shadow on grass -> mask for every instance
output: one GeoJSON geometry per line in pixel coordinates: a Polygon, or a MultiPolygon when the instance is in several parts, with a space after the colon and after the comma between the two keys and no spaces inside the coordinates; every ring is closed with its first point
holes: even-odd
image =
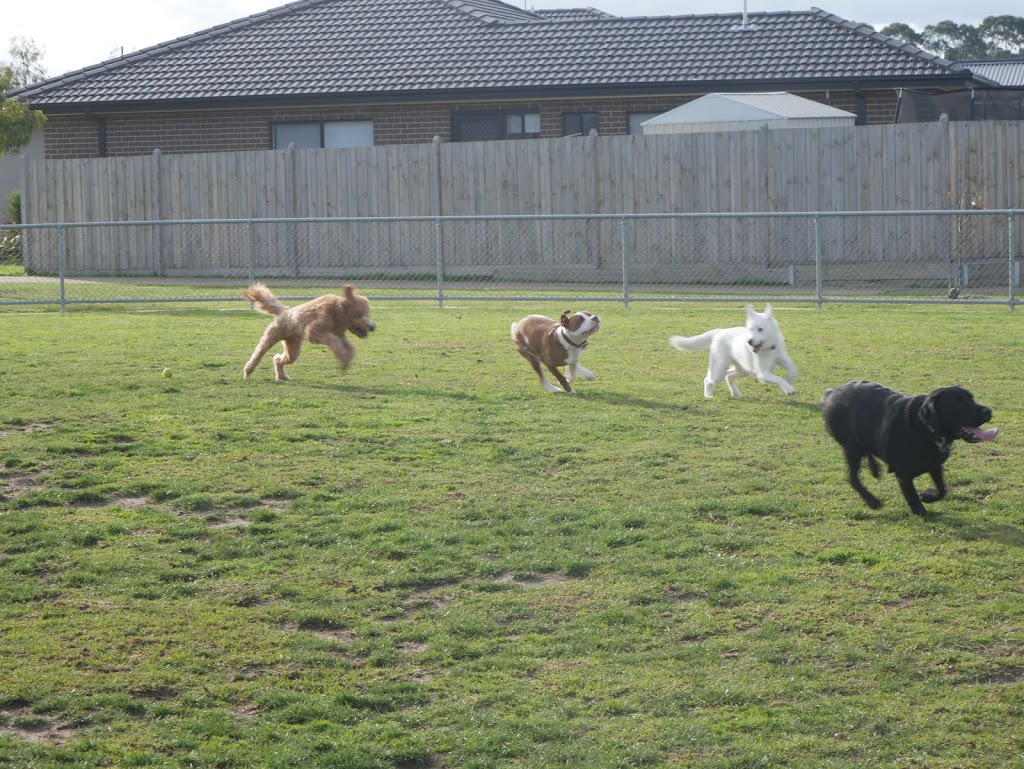
{"type": "MultiPolygon", "coordinates": [[[[384,386],[376,385],[370,386],[340,383],[314,383],[300,383],[303,388],[341,393],[353,398],[396,397],[415,396],[459,401],[484,402],[489,398],[472,392],[406,385],[384,386]]],[[[563,398],[575,402],[599,402],[612,406],[680,412],[689,410],[694,404],[668,402],[639,398],[626,393],[593,390],[580,392],[576,395],[543,393],[538,387],[537,399],[563,398]]],[[[510,390],[505,394],[519,398],[522,392],[510,390]]],[[[287,386],[296,387],[292,382],[287,386]]]]}
{"type": "Polygon", "coordinates": [[[937,516],[933,515],[929,517],[932,522],[944,524],[952,534],[966,541],[990,541],[1012,547],[1024,547],[1024,529],[1017,526],[999,522],[975,521],[968,521],[950,516],[937,516]]]}

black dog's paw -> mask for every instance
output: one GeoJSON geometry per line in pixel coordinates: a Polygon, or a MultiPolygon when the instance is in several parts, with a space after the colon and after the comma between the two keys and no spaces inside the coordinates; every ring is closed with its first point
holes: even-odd
{"type": "Polygon", "coordinates": [[[935,489],[930,489],[921,493],[920,497],[923,502],[932,503],[940,500],[944,498],[945,494],[935,489]]]}
{"type": "Polygon", "coordinates": [[[863,501],[871,510],[879,510],[882,506],[882,502],[872,494],[865,489],[859,490],[863,501]]]}

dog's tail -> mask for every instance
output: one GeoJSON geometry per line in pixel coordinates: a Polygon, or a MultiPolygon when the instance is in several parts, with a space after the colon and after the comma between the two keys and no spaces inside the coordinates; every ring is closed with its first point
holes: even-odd
{"type": "Polygon", "coordinates": [[[715,336],[716,330],[712,330],[693,337],[675,336],[670,337],[669,342],[671,346],[683,351],[696,351],[706,349],[710,347],[715,336]]]}
{"type": "Polygon", "coordinates": [[[267,287],[261,283],[257,283],[252,285],[243,292],[244,297],[255,305],[256,310],[269,315],[276,316],[286,311],[287,307],[281,303],[267,287]]]}

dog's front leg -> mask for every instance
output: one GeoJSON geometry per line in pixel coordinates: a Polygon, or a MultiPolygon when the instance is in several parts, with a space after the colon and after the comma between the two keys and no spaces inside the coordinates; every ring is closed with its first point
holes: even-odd
{"type": "Polygon", "coordinates": [[[786,370],[786,380],[792,384],[794,382],[797,375],[797,368],[789,358],[784,355],[780,361],[780,365],[786,370]]]}
{"type": "Polygon", "coordinates": [[[343,371],[348,368],[355,356],[355,349],[351,342],[343,335],[326,334],[324,338],[324,344],[330,348],[338,361],[343,371]]]}
{"type": "Polygon", "coordinates": [[[777,385],[785,394],[790,395],[795,394],[795,388],[785,379],[774,374],[769,373],[761,375],[761,381],[777,385]]]}
{"type": "MultiPolygon", "coordinates": [[[[547,365],[549,370],[559,383],[565,392],[573,394],[575,393],[570,383],[562,373],[555,366],[547,365]]],[[[552,389],[551,392],[558,392],[558,390],[552,389]]]]}
{"type": "Polygon", "coordinates": [[[567,380],[572,382],[577,374],[587,380],[592,380],[596,379],[596,375],[591,371],[587,369],[578,363],[574,364],[570,364],[567,368],[567,380]]]}
{"type": "Polygon", "coordinates": [[[926,491],[921,494],[921,499],[925,502],[933,502],[938,501],[944,498],[946,494],[946,489],[943,474],[942,466],[930,472],[930,474],[935,484],[935,488],[926,491]]]}
{"type": "Polygon", "coordinates": [[[538,377],[541,384],[544,390],[551,393],[558,393],[563,392],[548,382],[544,374],[539,358],[526,348],[517,345],[518,352],[528,361],[538,377]]]}
{"type": "MultiPolygon", "coordinates": [[[[743,397],[735,381],[736,378],[742,375],[740,370],[736,365],[731,365],[725,374],[724,378],[732,396],[738,398],[743,397]]],[[[712,398],[712,386],[715,383],[710,371],[708,375],[705,379],[705,398],[712,398]]],[[[757,378],[760,379],[759,373],[757,378]]]]}
{"type": "Polygon", "coordinates": [[[927,516],[927,511],[924,507],[921,498],[914,487],[913,478],[908,476],[898,476],[898,481],[904,497],[913,513],[920,516],[927,516]]]}

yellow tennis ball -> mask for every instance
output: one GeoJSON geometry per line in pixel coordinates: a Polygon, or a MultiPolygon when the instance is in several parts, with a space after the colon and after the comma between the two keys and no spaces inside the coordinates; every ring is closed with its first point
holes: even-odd
{"type": "Polygon", "coordinates": [[[164,370],[163,368],[162,376],[165,378],[169,378],[172,376],[172,372],[170,368],[165,368],[164,370]]]}

